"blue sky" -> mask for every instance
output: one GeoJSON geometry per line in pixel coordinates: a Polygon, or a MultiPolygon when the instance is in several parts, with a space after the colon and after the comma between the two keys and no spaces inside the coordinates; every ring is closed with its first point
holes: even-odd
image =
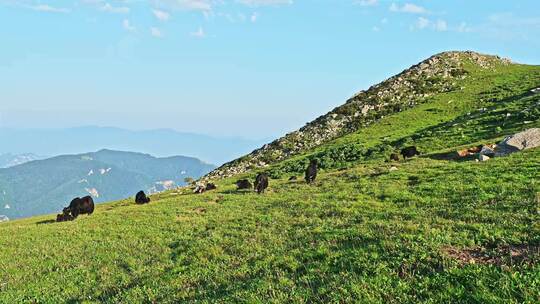
{"type": "Polygon", "coordinates": [[[425,58],[444,50],[472,50],[504,56],[523,63],[540,64],[540,1],[477,0],[434,1],[330,0],[74,0],[0,0],[0,127],[33,128],[49,128],[88,125],[113,126],[134,129],[165,128],[216,135],[230,135],[260,138],[276,136],[295,129],[343,102],[354,93],[395,74],[425,58]]]}

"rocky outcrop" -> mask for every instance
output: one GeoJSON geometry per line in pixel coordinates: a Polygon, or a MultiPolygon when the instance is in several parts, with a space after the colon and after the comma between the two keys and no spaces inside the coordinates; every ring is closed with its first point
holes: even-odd
{"type": "Polygon", "coordinates": [[[9,221],[9,218],[8,217],[4,215],[0,215],[0,223],[9,221]]]}
{"type": "Polygon", "coordinates": [[[506,155],[523,150],[539,147],[540,145],[540,128],[532,128],[508,137],[504,139],[501,143],[499,143],[495,149],[495,156],[502,156],[506,155]]]}
{"type": "Polygon", "coordinates": [[[485,69],[492,68],[497,65],[505,65],[511,62],[506,59],[502,59],[496,56],[483,55],[472,52],[446,52],[431,57],[424,61],[383,82],[353,96],[341,106],[307,124],[299,130],[288,134],[254,151],[250,154],[221,166],[203,178],[206,179],[228,177],[248,171],[255,168],[263,168],[271,164],[308,150],[339,137],[356,131],[388,115],[405,110],[425,102],[434,95],[441,93],[460,89],[459,81],[469,76],[464,63],[471,63],[485,69]]]}

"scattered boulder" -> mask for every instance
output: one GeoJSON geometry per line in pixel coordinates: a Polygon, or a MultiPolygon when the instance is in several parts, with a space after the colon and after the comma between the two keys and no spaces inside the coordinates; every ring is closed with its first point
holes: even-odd
{"type": "Polygon", "coordinates": [[[197,194],[201,194],[205,192],[206,190],[206,186],[203,184],[197,184],[193,192],[193,193],[197,194]]]}
{"type": "Polygon", "coordinates": [[[488,157],[491,158],[495,156],[495,150],[496,145],[483,145],[479,153],[479,155],[483,155],[488,157]]]}
{"type": "Polygon", "coordinates": [[[540,87],[536,88],[529,91],[533,94],[540,94],[540,87]]]}
{"type": "Polygon", "coordinates": [[[296,181],[297,180],[297,176],[292,176],[287,180],[292,181],[296,181]]]}
{"type": "Polygon", "coordinates": [[[258,194],[262,194],[267,189],[269,184],[268,175],[265,173],[261,173],[257,175],[254,185],[254,188],[258,194]]]}
{"type": "Polygon", "coordinates": [[[9,221],[9,218],[8,217],[4,215],[0,215],[0,223],[9,221]]]}
{"type": "Polygon", "coordinates": [[[500,143],[499,143],[495,149],[495,156],[504,156],[516,152],[537,147],[540,146],[540,128],[533,128],[515,134],[506,138],[500,143]]]}
{"type": "Polygon", "coordinates": [[[420,154],[416,147],[414,146],[410,146],[402,149],[401,149],[400,153],[403,157],[404,159],[413,157],[420,154]]]}
{"type": "Polygon", "coordinates": [[[246,179],[243,179],[236,181],[237,190],[243,190],[250,189],[252,188],[252,184],[246,179]]]}
{"type": "Polygon", "coordinates": [[[318,163],[316,159],[312,159],[307,169],[306,168],[305,179],[308,184],[310,184],[315,181],[317,175],[318,167],[318,163]]]}
{"type": "Polygon", "coordinates": [[[136,194],[135,199],[136,204],[146,204],[150,202],[150,198],[148,198],[144,192],[145,191],[140,191],[136,194]]]}
{"type": "Polygon", "coordinates": [[[480,154],[478,156],[478,161],[482,162],[487,161],[491,158],[490,157],[486,155],[480,154]]]}
{"type": "Polygon", "coordinates": [[[388,170],[391,172],[400,170],[396,167],[394,166],[393,166],[388,170]]]}

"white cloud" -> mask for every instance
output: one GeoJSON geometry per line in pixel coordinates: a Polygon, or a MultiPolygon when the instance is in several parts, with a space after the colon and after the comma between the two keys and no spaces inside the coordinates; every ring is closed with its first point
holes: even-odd
{"type": "Polygon", "coordinates": [[[372,31],[377,32],[379,32],[381,29],[377,26],[373,26],[372,29],[372,31]]]}
{"type": "Polygon", "coordinates": [[[219,12],[218,14],[217,12],[217,16],[222,17],[226,19],[230,22],[232,23],[236,22],[236,18],[232,15],[228,13],[223,13],[219,12]]]}
{"type": "Polygon", "coordinates": [[[122,23],[123,28],[128,31],[131,31],[132,32],[136,30],[136,28],[129,23],[131,22],[127,19],[124,19],[122,23]]]}
{"type": "Polygon", "coordinates": [[[425,14],[429,12],[428,10],[423,7],[414,4],[408,3],[406,3],[402,6],[397,5],[399,4],[393,3],[392,4],[389,9],[390,11],[395,12],[409,13],[416,14],[425,14]]]}
{"type": "Polygon", "coordinates": [[[448,26],[446,21],[442,20],[437,20],[437,21],[434,25],[435,30],[438,31],[446,31],[448,30],[448,26]]]}
{"type": "Polygon", "coordinates": [[[388,23],[388,19],[387,18],[383,18],[382,20],[381,18],[381,23],[383,24],[387,24],[388,23]]]}
{"type": "Polygon", "coordinates": [[[61,8],[53,7],[49,5],[45,4],[39,4],[41,5],[29,6],[27,7],[30,8],[30,9],[43,12],[62,13],[69,13],[70,11],[70,9],[65,8],[61,8]]]}
{"type": "Polygon", "coordinates": [[[491,39],[495,39],[498,41],[512,42],[529,41],[538,41],[537,35],[535,35],[535,29],[540,29],[540,17],[533,15],[526,16],[522,15],[518,16],[513,13],[506,12],[490,15],[484,23],[471,27],[465,26],[463,31],[478,33],[491,39]]]}
{"type": "Polygon", "coordinates": [[[356,1],[355,3],[360,5],[361,6],[374,6],[378,4],[378,0],[358,0],[360,1],[356,1]]]}
{"type": "Polygon", "coordinates": [[[154,9],[153,12],[154,15],[158,20],[163,21],[168,21],[170,17],[170,14],[167,12],[160,10],[154,9]]]}
{"type": "Polygon", "coordinates": [[[212,0],[153,0],[154,4],[158,7],[163,7],[171,9],[190,10],[196,10],[206,12],[212,10],[212,0]]]}
{"type": "Polygon", "coordinates": [[[250,21],[254,23],[255,22],[256,22],[258,18],[258,14],[256,12],[252,14],[250,18],[250,21]]]}
{"type": "Polygon", "coordinates": [[[155,27],[151,27],[150,30],[151,35],[155,37],[159,38],[163,37],[163,35],[159,29],[155,27]]]}
{"type": "Polygon", "coordinates": [[[287,5],[293,4],[293,0],[236,0],[236,2],[250,6],[258,6],[287,5]]]}
{"type": "Polygon", "coordinates": [[[416,28],[421,29],[423,29],[429,26],[431,22],[430,21],[429,19],[423,17],[419,17],[417,20],[416,24],[416,28]]]}
{"type": "Polygon", "coordinates": [[[414,26],[411,26],[411,30],[417,29],[419,30],[428,29],[428,28],[439,32],[448,31],[449,29],[447,22],[444,20],[440,19],[436,21],[432,21],[427,18],[423,17],[418,17],[414,26]]]}
{"type": "Polygon", "coordinates": [[[130,12],[130,8],[128,7],[117,7],[113,6],[109,3],[104,3],[99,9],[103,11],[113,13],[117,13],[126,14],[130,12]]]}
{"type": "Polygon", "coordinates": [[[470,32],[472,31],[471,28],[469,28],[466,22],[461,22],[457,29],[458,32],[463,33],[470,32]]]}
{"type": "Polygon", "coordinates": [[[200,27],[199,28],[197,31],[189,33],[191,34],[189,35],[197,38],[203,38],[207,35],[206,34],[203,29],[204,28],[200,27]]]}

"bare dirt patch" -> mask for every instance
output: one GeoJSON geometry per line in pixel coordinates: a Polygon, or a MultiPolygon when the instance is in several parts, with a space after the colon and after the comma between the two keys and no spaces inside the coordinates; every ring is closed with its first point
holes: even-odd
{"type": "Polygon", "coordinates": [[[481,248],[483,247],[465,248],[447,247],[443,248],[443,253],[447,256],[458,261],[461,265],[474,264],[488,265],[505,266],[509,266],[525,264],[533,264],[537,262],[540,257],[540,245],[519,244],[521,245],[511,245],[503,246],[491,249],[481,248]]]}

